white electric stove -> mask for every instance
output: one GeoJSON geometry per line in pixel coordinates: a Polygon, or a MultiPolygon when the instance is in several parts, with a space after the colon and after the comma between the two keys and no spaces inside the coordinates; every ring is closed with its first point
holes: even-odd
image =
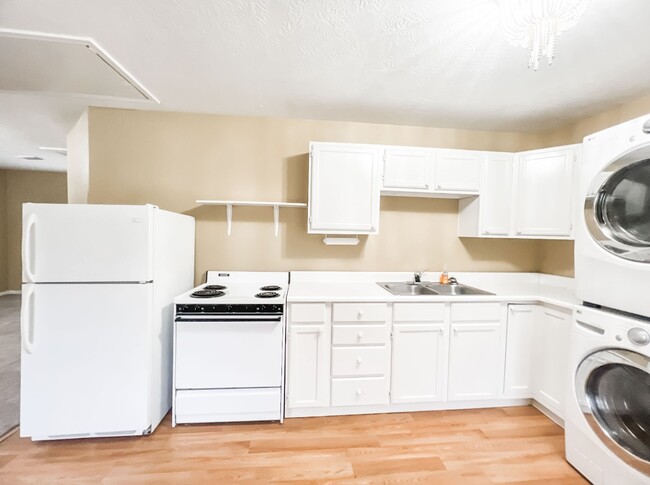
{"type": "Polygon", "coordinates": [[[284,356],[286,295],[289,283],[289,274],[278,272],[232,272],[208,271],[205,284],[176,297],[174,301],[174,359],[173,424],[190,423],[253,421],[282,421],[284,413],[284,356]]]}

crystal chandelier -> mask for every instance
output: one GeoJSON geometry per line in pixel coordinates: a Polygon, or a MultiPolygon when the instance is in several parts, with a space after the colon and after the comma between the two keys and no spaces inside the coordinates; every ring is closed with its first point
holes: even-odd
{"type": "Polygon", "coordinates": [[[539,66],[540,57],[546,57],[550,66],[555,54],[556,40],[559,35],[575,26],[587,9],[591,0],[499,0],[499,6],[502,29],[507,41],[514,46],[529,48],[529,58],[528,67],[536,71],[539,66]]]}

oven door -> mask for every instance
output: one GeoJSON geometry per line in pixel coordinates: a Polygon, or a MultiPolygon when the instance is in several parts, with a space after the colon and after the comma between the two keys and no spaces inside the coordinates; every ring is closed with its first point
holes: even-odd
{"type": "Polygon", "coordinates": [[[610,164],[598,175],[590,188],[584,205],[586,225],[591,235],[597,243],[611,254],[627,260],[644,263],[650,263],[650,145],[646,145],[626,153],[610,164]]]}
{"type": "Polygon", "coordinates": [[[283,326],[283,317],[279,315],[260,315],[243,317],[231,316],[221,319],[208,320],[195,317],[176,317],[175,354],[175,389],[219,389],[280,387],[282,378],[283,326]]]}
{"type": "Polygon", "coordinates": [[[589,425],[606,447],[632,467],[646,474],[650,474],[650,357],[631,351],[620,349],[605,349],[593,353],[583,360],[577,370],[575,382],[576,393],[580,407],[589,425]]]}

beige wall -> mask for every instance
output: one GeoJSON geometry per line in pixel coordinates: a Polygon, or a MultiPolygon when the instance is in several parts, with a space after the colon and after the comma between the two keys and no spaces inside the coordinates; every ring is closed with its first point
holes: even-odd
{"type": "MultiPolygon", "coordinates": [[[[576,143],[581,143],[585,136],[640,116],[650,113],[650,94],[627,103],[620,105],[596,115],[579,121],[544,134],[543,140],[544,146],[552,146],[576,143]]],[[[540,271],[544,273],[570,276],[574,276],[573,243],[565,241],[540,241],[540,271]]]]}
{"type": "Polygon", "coordinates": [[[0,292],[8,290],[7,277],[8,260],[7,249],[7,220],[6,197],[6,170],[0,170],[0,292]]]}
{"type": "Polygon", "coordinates": [[[89,194],[89,203],[152,203],[169,210],[187,213],[197,218],[197,282],[207,269],[272,270],[439,270],[446,263],[450,270],[537,271],[539,263],[538,241],[459,239],[457,235],[457,201],[452,200],[381,197],[380,235],[367,237],[357,247],[326,247],[319,236],[307,234],[306,209],[280,209],[281,235],[274,238],[272,208],[234,208],[232,236],[226,236],[225,207],[197,207],[195,199],[273,200],[299,202],[307,200],[308,141],[331,141],[513,151],[543,146],[543,137],[532,134],[487,132],[389,125],[137,111],[91,108],[89,118],[91,168],[89,194]]]}
{"type": "Polygon", "coordinates": [[[67,178],[66,173],[19,170],[6,170],[6,217],[8,266],[7,270],[8,288],[12,290],[19,290],[21,286],[21,250],[22,228],[22,204],[26,202],[67,203],[67,178]]]}

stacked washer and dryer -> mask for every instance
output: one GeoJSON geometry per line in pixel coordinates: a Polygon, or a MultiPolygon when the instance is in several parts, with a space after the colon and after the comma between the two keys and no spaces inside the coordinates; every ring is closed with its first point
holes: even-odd
{"type": "Polygon", "coordinates": [[[566,453],[568,461],[593,483],[599,485],[650,485],[650,115],[587,136],[584,140],[579,189],[581,214],[577,221],[575,251],[577,298],[585,303],[576,311],[571,334],[570,355],[571,376],[565,420],[566,438],[566,453]]]}

